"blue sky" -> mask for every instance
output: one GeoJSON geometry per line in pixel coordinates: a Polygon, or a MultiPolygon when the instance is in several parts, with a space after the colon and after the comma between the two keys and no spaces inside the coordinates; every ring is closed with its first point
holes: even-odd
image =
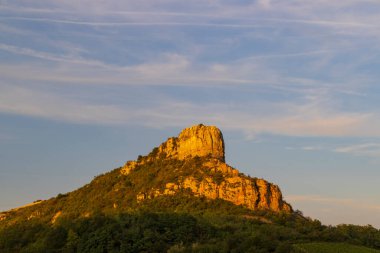
{"type": "Polygon", "coordinates": [[[224,133],[227,151],[227,162],[252,176],[262,177],[279,185],[286,199],[306,215],[319,219],[326,224],[353,223],[380,226],[379,172],[380,160],[380,71],[380,4],[377,0],[251,1],[174,1],[170,0],[116,1],[92,1],[1,0],[0,5],[0,191],[0,211],[40,199],[45,199],[74,189],[91,180],[94,176],[119,166],[158,145],[168,137],[177,135],[182,128],[199,123],[217,125],[224,133]]]}

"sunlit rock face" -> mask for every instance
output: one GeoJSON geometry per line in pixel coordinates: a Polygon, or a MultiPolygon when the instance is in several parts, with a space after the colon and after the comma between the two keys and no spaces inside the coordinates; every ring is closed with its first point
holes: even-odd
{"type": "Polygon", "coordinates": [[[255,185],[254,181],[246,178],[237,176],[228,178],[219,184],[214,183],[209,177],[199,182],[195,179],[190,177],[185,179],[182,185],[185,188],[189,188],[197,195],[204,196],[213,199],[218,198],[229,201],[237,205],[242,205],[253,210],[270,210],[278,212],[281,211],[291,211],[290,205],[283,201],[281,193],[278,187],[267,182],[259,179],[264,185],[255,185]]]}
{"type": "Polygon", "coordinates": [[[175,158],[182,160],[191,157],[199,156],[200,157],[210,156],[210,157],[225,161],[224,144],[223,136],[221,132],[217,127],[213,126],[207,126],[201,124],[184,129],[178,137],[174,137],[170,138],[164,143],[159,147],[159,153],[164,154],[168,157],[175,158]]]}
{"type": "MultiPolygon", "coordinates": [[[[283,200],[281,191],[278,186],[270,183],[262,179],[247,177],[234,168],[225,163],[224,140],[221,132],[216,126],[206,126],[201,124],[184,129],[177,137],[170,138],[156,149],[153,157],[148,159],[173,159],[184,160],[196,157],[204,158],[201,165],[203,177],[190,175],[181,178],[174,182],[167,182],[160,188],[153,188],[148,191],[139,193],[136,197],[138,202],[150,199],[163,195],[173,195],[182,189],[189,189],[196,196],[201,196],[213,199],[219,198],[233,203],[237,205],[241,205],[253,210],[264,210],[292,212],[292,207],[283,200]],[[214,178],[217,174],[218,178],[214,178]]],[[[132,173],[134,169],[146,161],[129,161],[120,172],[125,175],[132,173]]]]}
{"type": "Polygon", "coordinates": [[[182,189],[190,189],[195,196],[203,196],[211,199],[215,199],[219,198],[233,203],[237,205],[241,205],[253,210],[269,210],[277,212],[283,211],[288,212],[292,212],[292,207],[283,200],[281,191],[278,186],[270,183],[262,179],[252,178],[242,175],[239,171],[216,159],[210,159],[204,166],[214,172],[220,172],[221,178],[219,182],[210,176],[205,176],[200,179],[193,176],[189,176],[176,182],[168,182],[163,189],[152,189],[148,192],[140,193],[137,200],[141,201],[163,195],[173,195],[182,189]]]}

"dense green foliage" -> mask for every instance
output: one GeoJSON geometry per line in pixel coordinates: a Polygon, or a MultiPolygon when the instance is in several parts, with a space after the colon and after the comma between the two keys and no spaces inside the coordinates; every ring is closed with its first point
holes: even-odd
{"type": "Polygon", "coordinates": [[[154,199],[135,212],[114,214],[97,213],[87,218],[83,217],[74,219],[63,217],[53,224],[34,219],[26,222],[9,225],[0,230],[0,252],[127,252],[245,252],[328,252],[340,245],[344,245],[348,249],[364,249],[347,246],[353,244],[376,248],[380,248],[380,231],[369,226],[362,226],[345,225],[334,227],[320,225],[319,221],[306,219],[296,213],[290,214],[282,213],[278,214],[267,212],[255,212],[235,206],[228,202],[218,200],[214,201],[193,197],[186,198],[182,196],[168,196],[154,199]],[[341,242],[347,244],[323,244],[309,243],[321,241],[328,242],[341,242]],[[177,212],[169,211],[171,205],[177,212]]]}
{"type": "Polygon", "coordinates": [[[293,246],[295,253],[299,252],[300,253],[380,253],[380,250],[377,250],[364,247],[341,243],[307,243],[305,244],[298,244],[293,246]]]}

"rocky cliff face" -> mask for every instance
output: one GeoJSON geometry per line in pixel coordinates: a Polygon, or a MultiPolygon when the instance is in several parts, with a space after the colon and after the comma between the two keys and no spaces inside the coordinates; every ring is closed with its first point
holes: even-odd
{"type": "Polygon", "coordinates": [[[278,186],[270,183],[262,179],[252,178],[242,175],[239,171],[216,159],[211,159],[204,164],[202,170],[207,169],[209,173],[205,172],[201,177],[190,176],[182,178],[175,182],[168,182],[163,189],[153,188],[146,192],[140,192],[137,196],[137,200],[141,201],[163,195],[175,195],[179,190],[188,189],[196,196],[203,196],[211,199],[215,199],[219,198],[233,203],[237,205],[242,205],[253,210],[271,210],[277,212],[281,211],[292,212],[292,207],[283,200],[281,192],[278,186]]]}
{"type": "Polygon", "coordinates": [[[136,197],[138,201],[149,199],[162,195],[174,195],[179,191],[184,189],[189,190],[196,196],[203,196],[212,199],[218,198],[229,201],[237,205],[242,205],[253,210],[266,210],[292,212],[291,206],[283,200],[281,192],[278,186],[272,184],[262,179],[252,178],[244,175],[235,169],[225,163],[224,142],[222,134],[220,130],[213,126],[196,125],[192,127],[184,129],[177,137],[169,138],[165,143],[161,144],[154,154],[156,158],[150,158],[146,160],[128,162],[121,171],[122,174],[127,175],[133,172],[134,169],[150,159],[173,159],[184,160],[199,157],[202,162],[196,170],[197,174],[178,178],[176,181],[166,182],[162,186],[139,193],[136,197]]]}

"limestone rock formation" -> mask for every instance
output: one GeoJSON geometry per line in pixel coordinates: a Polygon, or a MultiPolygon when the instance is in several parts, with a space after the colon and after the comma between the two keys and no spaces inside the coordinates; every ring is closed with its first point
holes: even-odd
{"type": "Polygon", "coordinates": [[[197,156],[202,157],[210,155],[211,157],[216,158],[222,161],[226,160],[225,159],[224,148],[224,142],[223,137],[221,131],[217,127],[213,126],[206,126],[199,124],[185,129],[180,133],[178,137],[174,137],[170,138],[164,143],[159,147],[159,153],[162,153],[166,155],[166,157],[176,158],[182,160],[191,157],[197,156]]]}
{"type": "Polygon", "coordinates": [[[277,185],[274,185],[262,179],[252,178],[243,175],[237,170],[222,162],[215,159],[212,159],[205,164],[206,168],[219,177],[217,180],[215,177],[210,176],[205,173],[201,180],[192,176],[187,177],[175,182],[170,182],[166,184],[163,190],[157,189],[152,189],[148,192],[143,192],[137,195],[137,200],[141,201],[163,195],[173,195],[182,189],[190,189],[195,196],[203,196],[211,199],[215,199],[219,198],[233,203],[237,205],[242,205],[253,210],[271,210],[277,212],[281,211],[290,212],[292,211],[292,207],[283,200],[281,191],[277,185]],[[216,172],[220,172],[220,174],[214,173],[216,172]]]}
{"type": "Polygon", "coordinates": [[[193,175],[188,175],[185,177],[180,177],[175,181],[167,182],[158,188],[152,188],[147,191],[141,192],[135,197],[139,202],[162,195],[173,195],[181,190],[188,189],[196,196],[203,196],[207,198],[214,199],[219,198],[233,203],[237,205],[242,205],[253,210],[266,210],[292,212],[292,207],[283,200],[279,187],[262,179],[248,177],[238,171],[225,163],[224,142],[222,134],[220,130],[214,126],[197,125],[192,127],[184,129],[177,137],[170,138],[151,154],[146,160],[134,161],[130,161],[122,168],[121,173],[127,175],[131,173],[139,166],[152,159],[173,159],[184,160],[199,157],[202,163],[197,170],[197,176],[193,175]]]}

